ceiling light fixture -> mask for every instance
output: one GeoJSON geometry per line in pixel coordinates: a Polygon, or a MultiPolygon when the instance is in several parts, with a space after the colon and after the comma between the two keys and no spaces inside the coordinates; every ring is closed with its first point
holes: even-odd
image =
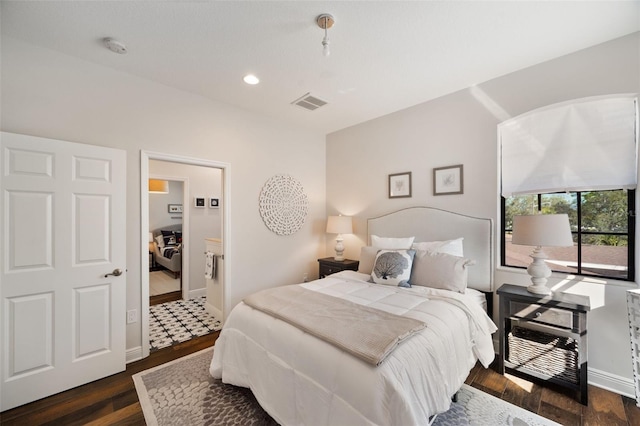
{"type": "Polygon", "coordinates": [[[330,14],[321,14],[316,18],[316,22],[319,27],[324,30],[325,34],[322,41],[323,51],[323,56],[330,56],[330,42],[328,38],[327,31],[330,28],[334,25],[335,21],[334,17],[330,14]]]}
{"type": "Polygon", "coordinates": [[[248,74],[243,77],[243,81],[247,84],[252,85],[257,85],[260,81],[258,77],[252,74],[248,74]]]}
{"type": "Polygon", "coordinates": [[[122,43],[118,41],[108,37],[103,39],[103,42],[106,47],[110,50],[116,53],[121,54],[126,54],[127,50],[126,46],[122,43]]]}
{"type": "Polygon", "coordinates": [[[165,194],[169,194],[169,182],[166,180],[152,179],[148,179],[148,193],[165,194]]]}

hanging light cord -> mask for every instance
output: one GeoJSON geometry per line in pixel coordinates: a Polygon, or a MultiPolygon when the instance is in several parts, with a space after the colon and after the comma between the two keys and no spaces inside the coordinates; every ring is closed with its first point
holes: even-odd
{"type": "Polygon", "coordinates": [[[328,37],[328,31],[327,29],[328,25],[327,20],[328,22],[328,16],[324,16],[324,30],[325,34],[323,39],[322,42],[323,48],[323,52],[324,56],[329,56],[330,54],[329,45],[330,43],[328,37]]]}

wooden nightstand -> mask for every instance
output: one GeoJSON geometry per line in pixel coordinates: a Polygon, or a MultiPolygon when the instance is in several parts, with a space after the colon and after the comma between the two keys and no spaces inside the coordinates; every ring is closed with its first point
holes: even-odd
{"type": "Polygon", "coordinates": [[[337,261],[332,257],[318,259],[319,265],[319,278],[323,278],[328,275],[339,272],[345,270],[349,270],[358,271],[359,261],[347,259],[343,261],[337,261]]]}
{"type": "Polygon", "coordinates": [[[589,297],[558,292],[548,295],[539,295],[527,292],[526,287],[504,284],[497,292],[500,298],[499,315],[499,372],[503,374],[508,370],[554,383],[578,391],[581,398],[575,398],[584,405],[588,404],[587,391],[587,313],[590,309],[589,297]]]}

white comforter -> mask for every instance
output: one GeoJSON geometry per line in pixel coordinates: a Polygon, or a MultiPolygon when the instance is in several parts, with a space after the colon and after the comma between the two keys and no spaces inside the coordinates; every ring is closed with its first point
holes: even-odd
{"type": "Polygon", "coordinates": [[[374,367],[323,341],[303,332],[295,327],[241,303],[231,312],[215,345],[210,371],[212,376],[230,384],[250,388],[263,408],[281,425],[402,425],[427,424],[430,416],[448,410],[452,395],[460,388],[477,359],[487,368],[495,356],[491,336],[497,328],[473,298],[448,291],[415,286],[409,289],[366,283],[369,276],[350,271],[345,271],[301,286],[310,289],[396,314],[419,319],[427,324],[426,328],[400,345],[380,366],[374,367]]]}

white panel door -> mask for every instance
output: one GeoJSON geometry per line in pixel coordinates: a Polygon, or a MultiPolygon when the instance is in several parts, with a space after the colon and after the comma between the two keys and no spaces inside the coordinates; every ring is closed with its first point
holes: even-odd
{"type": "Polygon", "coordinates": [[[1,132],[0,137],[0,159],[1,175],[0,220],[3,238],[0,247],[0,392],[0,412],[118,372],[125,370],[125,326],[126,282],[125,248],[126,214],[125,207],[126,153],[120,150],[1,132]],[[118,269],[122,274],[108,275],[118,269]]]}

